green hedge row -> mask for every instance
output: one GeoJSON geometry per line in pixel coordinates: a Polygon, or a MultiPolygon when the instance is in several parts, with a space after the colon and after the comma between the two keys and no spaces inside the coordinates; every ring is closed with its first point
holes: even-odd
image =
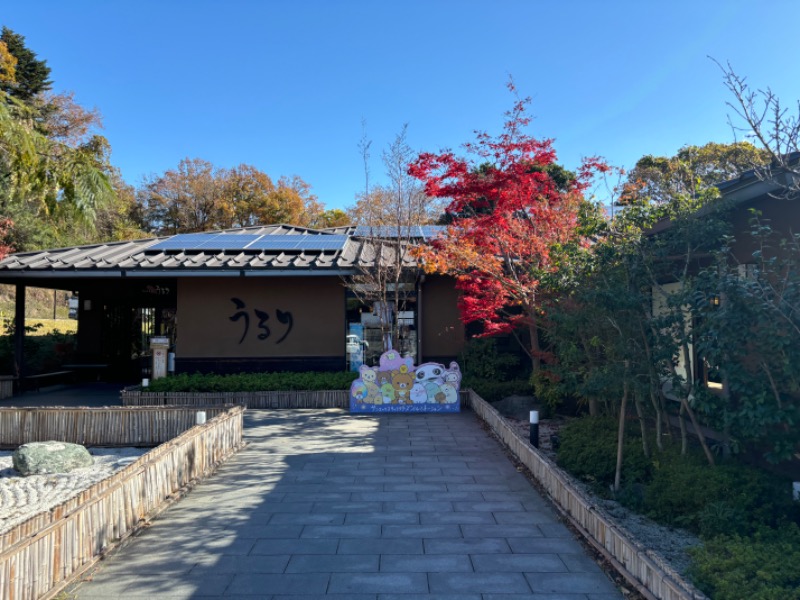
{"type": "Polygon", "coordinates": [[[800,600],[800,528],[793,524],[778,531],[772,530],[761,531],[750,537],[732,536],[719,536],[706,542],[703,546],[691,551],[694,561],[691,571],[693,579],[700,589],[715,600],[800,600]]]}
{"type": "MultiPolygon", "coordinates": [[[[272,372],[270,373],[243,373],[231,375],[203,374],[181,374],[151,381],[148,391],[157,392],[226,392],[255,391],[344,390],[348,390],[351,384],[359,375],[354,372],[272,372]]],[[[487,382],[476,379],[470,379],[462,382],[462,389],[472,388],[484,399],[491,402],[516,394],[527,395],[532,394],[529,381],[491,381],[487,382]]]]}
{"type": "MultiPolygon", "coordinates": [[[[790,481],[734,460],[722,461],[716,466],[710,467],[700,451],[692,450],[685,456],[680,455],[679,448],[667,445],[663,452],[654,452],[650,458],[644,457],[638,426],[632,426],[626,434],[624,454],[622,488],[615,498],[621,503],[666,525],[683,527],[701,536],[705,545],[692,552],[694,561],[691,573],[696,584],[713,599],[721,599],[800,600],[800,503],[792,501],[790,481]]],[[[586,417],[572,422],[560,431],[561,444],[557,457],[558,464],[574,475],[590,483],[598,494],[610,496],[615,471],[617,423],[615,419],[586,417]]]]}
{"type": "Polygon", "coordinates": [[[227,392],[260,391],[347,390],[358,374],[353,372],[272,372],[268,373],[244,373],[227,375],[207,374],[181,374],[152,381],[147,391],[158,392],[227,392]]]}

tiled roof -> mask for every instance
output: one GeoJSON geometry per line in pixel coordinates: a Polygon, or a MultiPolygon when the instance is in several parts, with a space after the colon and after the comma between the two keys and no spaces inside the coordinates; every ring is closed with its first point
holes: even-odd
{"type": "MultiPolygon", "coordinates": [[[[56,277],[101,276],[105,273],[162,276],[178,276],[182,274],[207,275],[245,271],[256,276],[289,271],[340,274],[347,274],[375,264],[375,257],[379,254],[387,261],[392,259],[393,245],[353,237],[353,228],[335,228],[319,230],[283,225],[272,225],[219,231],[212,233],[243,234],[243,241],[251,242],[254,235],[271,236],[302,236],[299,248],[274,250],[253,249],[232,247],[224,249],[161,248],[170,237],[154,238],[12,254],[0,262],[0,281],[37,274],[56,277]],[[336,236],[347,235],[343,243],[331,245],[338,249],[304,249],[302,239],[317,242],[307,244],[312,248],[320,246],[320,236],[332,238],[336,236]]],[[[415,259],[405,252],[404,264],[411,268],[416,265],[415,259]]],[[[226,237],[226,245],[230,246],[230,237],[226,237]]]]}

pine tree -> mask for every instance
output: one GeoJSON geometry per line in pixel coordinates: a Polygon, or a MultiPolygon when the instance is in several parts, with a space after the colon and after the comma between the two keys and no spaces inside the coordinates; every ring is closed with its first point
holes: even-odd
{"type": "Polygon", "coordinates": [[[0,90],[28,104],[37,94],[51,89],[52,82],[49,78],[51,70],[47,65],[45,60],[38,60],[36,54],[25,46],[25,38],[4,26],[0,35],[0,41],[4,42],[8,50],[17,60],[15,71],[15,81],[11,82],[0,80],[0,90]]]}

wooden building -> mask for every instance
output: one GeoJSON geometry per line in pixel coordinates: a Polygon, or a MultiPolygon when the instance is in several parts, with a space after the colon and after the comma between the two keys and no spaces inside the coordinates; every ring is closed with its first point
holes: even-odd
{"type": "MultiPolygon", "coordinates": [[[[375,265],[384,253],[375,251],[375,235],[354,227],[318,230],[282,225],[274,225],[11,254],[0,262],[0,283],[17,285],[17,323],[24,314],[24,293],[26,286],[71,291],[78,299],[77,366],[96,367],[112,379],[134,381],[147,374],[150,336],[168,336],[176,372],[210,372],[340,370],[358,367],[359,362],[383,352],[381,336],[375,336],[375,308],[357,300],[347,285],[358,273],[375,265]]],[[[405,254],[403,263],[409,274],[408,306],[402,315],[405,347],[400,350],[413,356],[416,363],[453,361],[464,344],[464,331],[457,314],[457,293],[451,278],[423,275],[412,256],[405,254]]],[[[25,376],[22,331],[16,338],[18,376],[25,376]]],[[[420,242],[432,233],[431,228],[420,228],[414,238],[420,242]]]]}

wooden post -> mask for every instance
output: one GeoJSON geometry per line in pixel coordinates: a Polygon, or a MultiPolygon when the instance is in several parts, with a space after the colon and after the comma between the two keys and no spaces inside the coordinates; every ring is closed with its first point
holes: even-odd
{"type": "Polygon", "coordinates": [[[14,342],[16,374],[19,379],[20,390],[22,386],[22,379],[25,375],[24,350],[25,328],[25,302],[26,286],[23,284],[16,284],[14,342]]]}

